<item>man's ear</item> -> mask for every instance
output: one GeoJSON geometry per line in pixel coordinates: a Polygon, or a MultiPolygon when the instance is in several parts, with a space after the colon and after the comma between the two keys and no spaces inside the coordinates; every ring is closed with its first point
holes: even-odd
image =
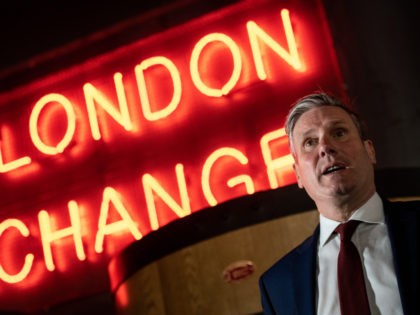
{"type": "Polygon", "coordinates": [[[294,168],[295,175],[297,179],[297,183],[299,188],[303,189],[304,187],[301,181],[301,179],[299,169],[295,162],[293,165],[293,170],[294,168]]]}
{"type": "Polygon", "coordinates": [[[376,164],[376,156],[374,146],[372,141],[370,140],[365,140],[364,143],[364,145],[369,157],[372,162],[372,164],[376,164]]]}

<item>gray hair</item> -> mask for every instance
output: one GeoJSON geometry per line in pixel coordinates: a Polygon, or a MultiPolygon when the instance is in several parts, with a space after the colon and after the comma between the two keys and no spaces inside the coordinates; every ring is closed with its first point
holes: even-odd
{"type": "Polygon", "coordinates": [[[299,118],[306,112],[314,108],[325,106],[333,106],[338,107],[342,109],[348,113],[356,127],[360,136],[361,140],[366,140],[367,138],[366,128],[365,125],[357,113],[352,110],[347,104],[343,102],[338,98],[324,92],[316,92],[301,98],[294,103],[289,112],[286,119],[285,128],[286,134],[288,135],[290,147],[292,150],[292,141],[293,131],[296,123],[299,118]]]}

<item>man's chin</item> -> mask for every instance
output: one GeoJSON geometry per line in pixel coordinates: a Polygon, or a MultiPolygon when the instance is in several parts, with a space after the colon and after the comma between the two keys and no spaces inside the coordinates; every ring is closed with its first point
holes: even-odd
{"type": "Polygon", "coordinates": [[[351,186],[341,184],[339,185],[335,185],[328,188],[325,192],[326,195],[331,197],[332,198],[341,198],[350,197],[353,190],[351,186]]]}

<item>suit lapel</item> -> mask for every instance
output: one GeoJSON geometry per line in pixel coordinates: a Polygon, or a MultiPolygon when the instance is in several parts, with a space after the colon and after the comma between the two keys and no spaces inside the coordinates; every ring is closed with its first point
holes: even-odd
{"type": "Polygon", "coordinates": [[[417,302],[417,298],[416,294],[417,290],[418,264],[418,229],[419,221],[418,216],[420,203],[399,202],[395,203],[384,200],[384,212],[389,234],[393,254],[394,264],[404,311],[405,313],[410,314],[415,309],[417,302]]]}
{"type": "Polygon", "coordinates": [[[315,310],[316,270],[316,255],[319,236],[319,225],[312,236],[299,248],[297,257],[293,271],[294,283],[296,284],[295,288],[296,306],[299,314],[315,314],[315,310]]]}

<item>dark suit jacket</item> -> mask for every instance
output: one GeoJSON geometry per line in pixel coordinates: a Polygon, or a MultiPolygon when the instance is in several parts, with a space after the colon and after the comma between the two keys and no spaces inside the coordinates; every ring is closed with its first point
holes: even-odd
{"type": "MultiPolygon", "coordinates": [[[[299,246],[277,262],[260,277],[260,285],[261,301],[265,314],[282,314],[286,315],[297,314],[316,314],[316,303],[315,299],[316,285],[316,267],[317,247],[319,236],[319,225],[312,236],[307,239],[299,246]]],[[[418,249],[420,201],[400,202],[391,202],[384,200],[384,212],[393,251],[393,256],[404,313],[405,315],[418,314],[418,273],[419,264],[418,257],[418,249]]]]}

